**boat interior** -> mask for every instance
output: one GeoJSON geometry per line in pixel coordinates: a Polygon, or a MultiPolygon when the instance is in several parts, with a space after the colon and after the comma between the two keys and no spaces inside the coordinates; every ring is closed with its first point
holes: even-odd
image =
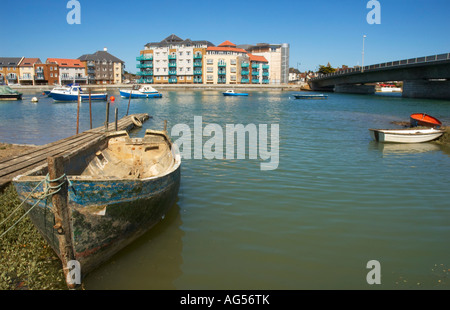
{"type": "MultiPolygon", "coordinates": [[[[124,179],[128,178],[135,179],[140,179],[153,177],[163,175],[172,168],[175,162],[171,148],[171,144],[164,132],[147,130],[144,138],[130,138],[126,132],[118,132],[108,138],[106,143],[102,148],[88,156],[85,160],[86,165],[79,173],[80,179],[91,178],[95,179],[100,178],[124,179]]],[[[69,174],[76,179],[78,174],[69,174]]]]}

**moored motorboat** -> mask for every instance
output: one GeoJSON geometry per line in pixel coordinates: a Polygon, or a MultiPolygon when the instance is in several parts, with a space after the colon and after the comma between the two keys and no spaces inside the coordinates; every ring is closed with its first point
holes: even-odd
{"type": "Polygon", "coordinates": [[[407,129],[369,129],[370,132],[373,139],[378,142],[404,143],[419,143],[432,141],[437,139],[445,133],[445,130],[440,129],[428,128],[423,129],[419,128],[409,128],[407,129]]]}
{"type": "Polygon", "coordinates": [[[69,86],[55,88],[51,91],[49,96],[53,98],[55,102],[56,101],[77,101],[79,94],[82,101],[91,100],[101,100],[106,101],[108,96],[107,93],[94,93],[90,94],[84,92],[78,84],[68,85],[69,86]]]}
{"type": "Polygon", "coordinates": [[[22,93],[20,93],[12,89],[8,86],[2,85],[0,85],[0,100],[22,100],[22,93]]]}
{"type": "Polygon", "coordinates": [[[222,94],[225,96],[248,96],[248,93],[237,93],[233,90],[228,90],[222,94]]]}
{"type": "MultiPolygon", "coordinates": [[[[66,154],[63,163],[65,174],[58,182],[67,183],[68,189],[67,207],[70,215],[68,231],[70,230],[69,249],[80,266],[82,276],[84,276],[157,224],[166,214],[176,201],[180,184],[180,172],[181,158],[177,146],[172,143],[166,131],[147,130],[143,138],[130,138],[126,131],[115,132],[100,138],[92,145],[75,154],[66,154]]],[[[55,224],[57,215],[54,207],[47,198],[40,200],[39,193],[48,193],[49,183],[55,180],[48,180],[48,166],[44,165],[12,180],[20,199],[24,200],[34,191],[33,199],[24,205],[34,225],[62,260],[59,238],[61,234],[55,224]]]]}
{"type": "Polygon", "coordinates": [[[161,98],[162,94],[160,93],[150,85],[134,85],[132,89],[130,90],[121,90],[119,89],[121,97],[126,98],[130,98],[131,96],[131,99],[136,98],[161,98]]]}
{"type": "Polygon", "coordinates": [[[328,97],[327,95],[319,94],[293,94],[294,98],[297,99],[327,99],[328,97]]]}
{"type": "Polygon", "coordinates": [[[410,115],[410,121],[411,127],[423,126],[435,128],[439,128],[442,126],[442,122],[436,118],[427,114],[423,113],[415,113],[410,115]]]}

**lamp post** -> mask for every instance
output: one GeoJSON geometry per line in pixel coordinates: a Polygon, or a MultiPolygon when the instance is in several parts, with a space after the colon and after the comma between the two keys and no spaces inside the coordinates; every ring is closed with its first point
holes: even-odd
{"type": "Polygon", "coordinates": [[[364,72],[364,47],[366,35],[363,35],[363,42],[362,57],[362,72],[364,72]]]}

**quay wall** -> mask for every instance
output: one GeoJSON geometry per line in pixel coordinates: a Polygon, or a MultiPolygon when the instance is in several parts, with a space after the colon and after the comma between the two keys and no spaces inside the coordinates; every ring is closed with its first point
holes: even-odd
{"type": "MultiPolygon", "coordinates": [[[[299,85],[282,84],[272,85],[256,85],[234,84],[219,84],[221,85],[213,84],[148,84],[159,90],[216,90],[225,91],[229,89],[255,91],[298,91],[305,90],[299,85]]],[[[80,85],[85,89],[112,91],[120,89],[127,89],[131,88],[133,84],[110,84],[106,85],[80,85]]],[[[44,85],[26,86],[12,85],[11,88],[18,91],[36,91],[51,90],[56,86],[50,85],[44,85]]]]}

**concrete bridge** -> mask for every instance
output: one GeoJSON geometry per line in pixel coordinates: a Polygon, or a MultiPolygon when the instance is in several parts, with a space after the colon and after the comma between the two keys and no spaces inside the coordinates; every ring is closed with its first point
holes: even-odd
{"type": "Polygon", "coordinates": [[[351,93],[370,94],[375,92],[375,85],[366,85],[364,84],[391,81],[403,81],[403,97],[416,98],[450,99],[450,53],[389,62],[362,67],[349,69],[329,74],[319,76],[308,81],[312,90],[319,91],[331,91],[343,93],[351,93]]]}

